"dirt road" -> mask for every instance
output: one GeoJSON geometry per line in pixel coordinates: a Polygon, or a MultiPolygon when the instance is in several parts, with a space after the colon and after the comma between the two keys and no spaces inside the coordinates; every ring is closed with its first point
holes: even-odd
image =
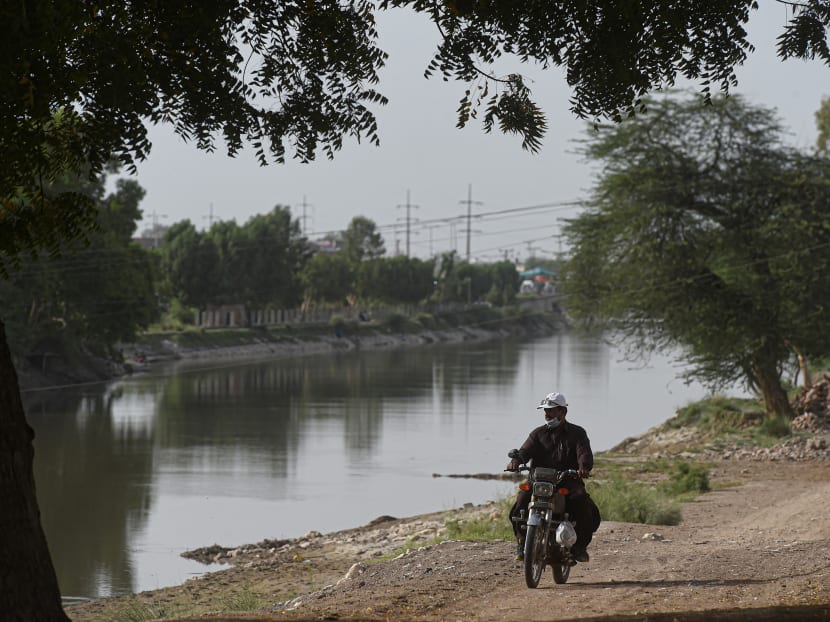
{"type": "Polygon", "coordinates": [[[774,607],[785,605],[825,605],[811,612],[830,620],[830,463],[791,464],[735,462],[722,465],[714,472],[713,482],[737,484],[701,496],[698,501],[685,505],[683,524],[673,527],[603,522],[591,547],[591,562],[575,566],[566,585],[555,585],[549,569],[538,589],[530,590],[524,584],[521,563],[512,560],[513,543],[445,542],[382,564],[366,566],[365,571],[328,589],[298,599],[281,611],[280,619],[345,618],[459,620],[484,622],[508,620],[559,620],[617,614],[646,614],[774,607]]]}

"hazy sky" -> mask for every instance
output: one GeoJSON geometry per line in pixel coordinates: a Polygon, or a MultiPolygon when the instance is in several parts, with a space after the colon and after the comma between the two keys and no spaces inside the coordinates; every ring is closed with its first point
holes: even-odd
{"type": "MultiPolygon", "coordinates": [[[[399,11],[380,15],[380,46],[390,54],[379,88],[391,101],[377,110],[381,147],[348,142],[332,162],[323,157],[314,163],[258,166],[250,150],[230,159],[220,147],[215,154],[203,154],[162,126],[150,129],[153,149],[149,159],[139,165],[137,179],[148,193],[141,205],[145,215],[140,231],[155,222],[166,225],[188,218],[199,228],[207,227],[211,219],[244,222],[253,215],[270,211],[276,205],[287,205],[302,219],[309,238],[345,228],[354,215],[368,216],[382,228],[388,252],[406,252],[405,228],[407,193],[413,206],[410,210],[410,254],[422,257],[456,248],[463,257],[466,253],[465,220],[447,220],[465,215],[469,186],[472,190],[472,214],[484,214],[472,220],[471,258],[488,262],[504,256],[525,259],[529,250],[544,257],[558,251],[558,219],[575,215],[579,209],[568,204],[585,198],[592,181],[591,166],[574,153],[574,139],[583,135],[586,126],[569,112],[569,90],[560,70],[542,71],[530,66],[503,64],[496,69],[501,75],[517,71],[533,79],[533,94],[548,116],[549,129],[541,152],[534,155],[522,151],[519,137],[484,133],[478,120],[462,130],[455,129],[457,103],[468,85],[422,77],[437,40],[436,30],[426,18],[399,11]],[[498,215],[490,213],[539,205],[549,207],[498,215]]],[[[787,15],[785,7],[773,0],[760,0],[761,9],[753,14],[748,29],[756,51],[738,72],[739,87],[735,90],[756,103],[777,109],[795,144],[810,148],[816,137],[814,114],[823,96],[830,94],[830,69],[818,61],[780,61],[775,54],[775,40],[783,28],[787,15]]]]}

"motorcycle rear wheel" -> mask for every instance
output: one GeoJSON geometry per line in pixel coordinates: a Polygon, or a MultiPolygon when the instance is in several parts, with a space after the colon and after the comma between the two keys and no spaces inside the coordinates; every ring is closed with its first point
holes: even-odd
{"type": "Polygon", "coordinates": [[[524,554],[524,567],[526,584],[528,588],[536,588],[538,585],[544,570],[546,563],[547,536],[548,532],[547,525],[528,525],[525,543],[524,554]]]}

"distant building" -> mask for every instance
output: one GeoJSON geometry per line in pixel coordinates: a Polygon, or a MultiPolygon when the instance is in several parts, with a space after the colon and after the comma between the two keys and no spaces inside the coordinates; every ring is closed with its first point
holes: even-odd
{"type": "Polygon", "coordinates": [[[317,240],[309,240],[308,244],[314,253],[320,252],[330,254],[334,254],[340,252],[343,246],[342,241],[338,238],[324,238],[317,240]]]}

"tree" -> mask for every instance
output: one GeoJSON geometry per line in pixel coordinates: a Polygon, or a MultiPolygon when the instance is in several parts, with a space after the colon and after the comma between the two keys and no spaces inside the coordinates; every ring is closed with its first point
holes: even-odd
{"type": "MultiPolygon", "coordinates": [[[[65,174],[57,183],[44,188],[45,193],[60,192],[73,193],[92,207],[97,229],[88,235],[89,248],[74,248],[70,242],[60,246],[55,255],[25,256],[18,261],[19,268],[7,275],[0,274],[0,313],[8,320],[10,341],[18,354],[29,352],[44,342],[57,343],[66,351],[76,347],[109,347],[118,339],[132,339],[137,329],[146,327],[158,314],[154,290],[155,274],[149,254],[130,242],[141,213],[138,205],[144,191],[133,181],[117,181],[115,193],[104,198],[104,178],[89,179],[65,174]]],[[[0,517],[0,585],[0,606],[5,620],[64,620],[57,582],[41,527],[32,471],[33,449],[31,444],[33,432],[25,420],[14,367],[5,336],[5,325],[0,321],[0,490],[5,502],[0,517]]]]}
{"type": "Polygon", "coordinates": [[[323,252],[318,252],[306,263],[301,274],[301,279],[306,291],[306,300],[318,302],[342,303],[352,291],[354,284],[355,272],[351,264],[342,253],[331,254],[323,252]]]}
{"type": "Polygon", "coordinates": [[[816,144],[816,150],[819,155],[827,156],[830,151],[830,98],[824,97],[821,102],[819,108],[815,114],[815,118],[818,134],[816,144]]]}
{"type": "Polygon", "coordinates": [[[187,306],[202,307],[217,300],[220,281],[220,261],[218,249],[214,241],[210,236],[200,233],[188,219],[170,226],[165,233],[160,247],[162,272],[169,286],[169,293],[187,306]]]}
{"type": "Polygon", "coordinates": [[[830,162],[785,146],[782,129],[772,112],[735,97],[714,99],[710,107],[672,97],[649,101],[650,114],[588,136],[584,153],[603,164],[588,210],[566,226],[574,254],[566,266],[565,281],[569,312],[584,322],[596,324],[626,338],[639,351],[680,346],[690,366],[688,374],[715,388],[740,379],[763,395],[768,415],[791,414],[780,372],[794,350],[813,357],[830,353],[830,337],[817,328],[827,323],[830,304],[830,228],[825,215],[830,196],[830,162]]]}
{"type": "Polygon", "coordinates": [[[342,236],[343,246],[343,253],[354,266],[362,261],[379,258],[386,254],[382,237],[377,231],[377,226],[372,220],[362,216],[356,216],[351,221],[342,236]]]}
{"type": "MultiPolygon", "coordinates": [[[[72,192],[48,192],[45,187],[67,170],[87,170],[98,176],[113,153],[128,168],[150,151],[145,122],[172,124],[182,138],[205,150],[213,150],[220,134],[231,156],[250,142],[261,162],[283,161],[288,151],[305,162],[321,151],[331,158],[346,136],[378,143],[378,125],[370,107],[386,103],[374,86],[386,55],[376,44],[375,11],[405,6],[432,19],[444,37],[428,70],[469,84],[459,107],[459,126],[477,113],[475,102],[485,99],[484,127],[521,134],[524,148],[538,149],[547,123],[520,75],[496,78],[487,70],[502,54],[514,54],[522,61],[563,68],[573,92],[573,112],[580,116],[619,119],[639,109],[642,95],[681,76],[701,83],[705,96],[713,85],[725,91],[735,82],[733,69],[751,49],[744,27],[756,0],[720,0],[709,2],[656,1],[615,4],[593,0],[574,5],[537,1],[515,3],[409,0],[385,0],[376,5],[368,0],[257,2],[246,0],[93,3],[74,0],[34,0],[24,4],[0,3],[0,21],[5,25],[0,64],[0,272],[8,270],[26,254],[85,238],[96,223],[93,201],[72,192]]],[[[30,432],[20,411],[14,374],[0,330],[0,424],[8,440],[0,454],[0,488],[13,522],[2,529],[0,558],[15,567],[3,572],[2,609],[24,620],[64,620],[43,537],[20,537],[19,525],[38,523],[31,469],[30,432]]],[[[797,10],[779,41],[779,56],[830,60],[825,29],[830,19],[823,0],[786,3],[797,10]]]]}
{"type": "Polygon", "coordinates": [[[362,300],[396,304],[416,304],[427,298],[433,292],[433,262],[404,256],[397,256],[392,258],[371,259],[364,262],[359,267],[356,286],[358,294],[362,300]]]}
{"type": "Polygon", "coordinates": [[[218,304],[237,304],[241,302],[242,291],[247,280],[246,248],[245,234],[241,227],[237,225],[235,221],[218,221],[212,225],[208,233],[208,238],[218,252],[216,280],[214,294],[215,298],[211,302],[218,304]]]}
{"type": "Polygon", "coordinates": [[[236,275],[238,283],[243,283],[241,301],[250,305],[276,304],[288,309],[295,306],[302,300],[302,288],[299,275],[309,256],[306,239],[301,235],[299,220],[292,220],[290,208],[286,206],[276,206],[269,214],[253,216],[242,228],[243,238],[241,253],[244,255],[245,275],[236,275]]]}
{"type": "Polygon", "coordinates": [[[302,291],[298,275],[308,257],[306,240],[301,236],[299,222],[291,219],[290,208],[277,205],[269,214],[254,216],[241,227],[232,221],[215,223],[207,233],[201,233],[187,220],[175,224],[167,231],[162,246],[162,267],[173,294],[186,305],[201,306],[212,304],[280,305],[284,307],[293,307],[301,300],[302,291]]]}
{"type": "Polygon", "coordinates": [[[489,301],[497,305],[501,306],[509,304],[513,302],[518,291],[521,279],[515,266],[512,262],[505,260],[491,264],[490,269],[492,277],[492,285],[487,297],[489,301]]]}
{"type": "Polygon", "coordinates": [[[94,184],[70,177],[61,182],[64,187],[89,196],[96,207],[97,228],[90,236],[90,247],[84,248],[68,245],[56,256],[23,257],[19,267],[6,278],[0,277],[0,313],[6,320],[12,352],[18,355],[32,353],[48,342],[49,348],[69,352],[77,348],[106,352],[115,342],[132,340],[138,330],[145,328],[158,316],[155,266],[151,255],[132,242],[132,236],[141,217],[139,204],[145,192],[135,181],[118,179],[114,193],[104,198],[105,177],[101,177],[94,184]]]}

